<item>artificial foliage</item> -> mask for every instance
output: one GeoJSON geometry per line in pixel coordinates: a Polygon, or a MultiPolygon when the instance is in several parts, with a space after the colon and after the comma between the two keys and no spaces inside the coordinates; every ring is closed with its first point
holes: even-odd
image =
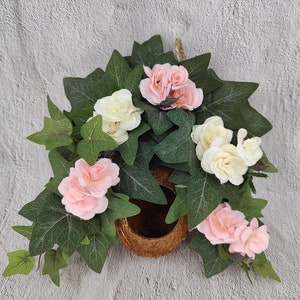
{"type": "Polygon", "coordinates": [[[237,144],[237,133],[240,128],[246,128],[249,138],[264,136],[272,127],[270,122],[250,105],[249,98],[258,87],[257,83],[228,81],[220,79],[209,66],[211,55],[207,53],[182,61],[176,61],[173,52],[164,52],[160,36],[154,36],[142,44],[135,42],[130,56],[122,56],[117,50],[113,51],[105,70],[99,68],[84,78],[64,78],[63,83],[66,96],[72,106],[70,112],[62,111],[47,97],[49,116],[44,118],[44,126],[40,131],[29,136],[30,141],[43,145],[49,152],[49,159],[53,172],[53,176],[39,195],[20,210],[19,214],[31,222],[31,226],[13,226],[14,230],[29,240],[29,248],[8,253],[9,263],[2,276],[10,276],[14,274],[27,274],[36,267],[40,267],[43,275],[49,275],[52,281],[59,286],[60,282],[60,270],[67,267],[69,258],[77,251],[90,268],[100,274],[109,250],[120,241],[116,233],[115,220],[137,215],[141,210],[128,200],[134,198],[157,204],[167,204],[166,196],[151,174],[151,169],[159,165],[170,167],[173,171],[169,179],[176,186],[176,197],[166,217],[166,223],[176,222],[183,215],[188,215],[189,238],[187,239],[189,248],[199,254],[203,260],[205,275],[210,277],[224,270],[231,264],[238,264],[249,275],[252,268],[263,277],[269,277],[280,281],[263,251],[252,260],[245,256],[230,253],[226,244],[212,245],[204,235],[195,229],[221,202],[228,202],[234,210],[242,212],[247,220],[263,217],[262,210],[267,204],[267,200],[255,198],[254,177],[267,177],[267,173],[278,172],[264,154],[253,166],[249,166],[241,184],[235,185],[230,182],[221,183],[215,175],[204,171],[195,151],[196,146],[191,137],[194,125],[204,123],[209,117],[218,116],[223,120],[224,126],[233,132],[232,144],[237,144]],[[70,170],[79,159],[83,159],[91,166],[101,158],[109,158],[120,167],[120,182],[107,190],[108,205],[106,210],[87,220],[82,219],[66,211],[59,188],[63,179],[69,176],[70,170]],[[153,68],[157,64],[166,64],[183,66],[187,70],[189,78],[203,93],[204,97],[201,105],[191,111],[182,108],[166,109],[180,98],[167,98],[158,106],[152,105],[141,96],[140,81],[146,78],[143,67],[153,68]],[[115,139],[103,130],[102,115],[93,115],[95,102],[124,88],[131,92],[133,105],[142,110],[141,121],[138,127],[128,132],[128,138],[123,144],[118,144],[115,139]]]}

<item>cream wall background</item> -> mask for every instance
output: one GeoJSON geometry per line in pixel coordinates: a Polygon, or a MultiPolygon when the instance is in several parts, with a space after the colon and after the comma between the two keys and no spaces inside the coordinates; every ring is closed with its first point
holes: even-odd
{"type": "Polygon", "coordinates": [[[10,229],[12,225],[28,223],[17,213],[23,205],[37,196],[51,175],[46,152],[43,147],[27,141],[25,137],[43,127],[43,116],[47,114],[46,95],[50,95],[53,101],[62,109],[69,108],[63,89],[62,78],[68,76],[84,77],[98,67],[104,68],[113,49],[117,49],[124,55],[130,54],[133,41],[143,42],[154,34],[161,34],[166,50],[172,50],[176,36],[182,38],[188,58],[207,51],[212,53],[211,65],[222,78],[230,80],[259,82],[260,86],[249,102],[272,122],[274,129],[263,138],[263,147],[272,161],[280,170],[279,174],[270,176],[269,180],[257,182],[258,196],[268,199],[269,203],[263,214],[272,239],[267,254],[282,279],[282,284],[252,276],[253,286],[239,268],[233,267],[208,280],[204,277],[202,262],[183,244],[169,256],[153,260],[136,257],[118,245],[112,250],[100,275],[87,268],[83,260],[78,256],[71,259],[69,267],[61,272],[61,288],[54,286],[48,277],[40,275],[40,270],[27,277],[19,275],[0,279],[0,299],[72,299],[80,300],[191,299],[300,299],[299,278],[300,274],[299,237],[300,232],[298,223],[300,215],[299,203],[300,109],[299,101],[300,71],[300,25],[299,21],[300,5],[299,0],[279,1],[267,0],[230,1],[216,0],[198,1],[160,0],[156,1],[124,0],[105,0],[101,1],[81,0],[55,1],[47,0],[0,0],[0,44],[1,162],[0,241],[0,267],[1,273],[7,264],[6,252],[27,248],[27,241],[10,229]]]}

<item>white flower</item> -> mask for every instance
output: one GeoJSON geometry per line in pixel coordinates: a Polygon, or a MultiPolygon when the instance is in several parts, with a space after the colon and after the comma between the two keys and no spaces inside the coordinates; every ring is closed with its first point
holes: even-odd
{"type": "Polygon", "coordinates": [[[222,119],[216,115],[205,120],[205,122],[201,125],[197,125],[193,126],[193,129],[191,135],[192,140],[197,144],[196,149],[196,154],[199,160],[201,160],[203,156],[204,151],[207,150],[216,139],[221,138],[224,140],[224,143],[230,143],[233,134],[231,130],[224,128],[224,124],[222,119]]]}
{"type": "Polygon", "coordinates": [[[228,181],[235,185],[239,185],[244,181],[243,176],[247,171],[248,168],[238,154],[235,146],[231,144],[220,145],[220,146],[214,144],[211,148],[207,149],[204,153],[201,161],[201,165],[204,171],[214,175],[220,180],[221,184],[225,183],[228,181]]]}
{"type": "Polygon", "coordinates": [[[238,142],[237,147],[237,152],[247,166],[252,166],[263,156],[263,152],[261,148],[260,149],[261,142],[261,138],[257,137],[254,137],[243,141],[247,134],[247,132],[244,128],[240,128],[238,132],[237,139],[238,142]]]}
{"type": "Polygon", "coordinates": [[[93,116],[102,115],[102,130],[113,138],[119,145],[123,143],[128,140],[128,135],[127,131],[132,130],[138,127],[141,121],[141,115],[143,112],[143,110],[134,106],[132,102],[132,95],[130,91],[126,89],[122,89],[115,92],[111,95],[98,100],[94,106],[94,112],[93,116]]]}
{"type": "Polygon", "coordinates": [[[128,135],[127,131],[120,128],[120,122],[108,122],[104,120],[102,120],[102,130],[110,136],[120,145],[127,141],[128,139],[128,135]]]}

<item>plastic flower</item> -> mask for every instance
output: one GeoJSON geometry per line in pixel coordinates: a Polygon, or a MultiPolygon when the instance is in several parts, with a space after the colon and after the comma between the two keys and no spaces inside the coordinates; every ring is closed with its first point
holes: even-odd
{"type": "Polygon", "coordinates": [[[244,128],[240,128],[238,132],[237,138],[238,142],[237,147],[237,151],[239,155],[247,166],[252,166],[263,156],[263,152],[261,148],[260,149],[261,142],[261,138],[257,137],[255,137],[245,140],[243,139],[247,136],[247,132],[244,128]]]}
{"type": "Polygon", "coordinates": [[[254,217],[248,226],[244,225],[239,226],[236,230],[234,234],[235,241],[230,245],[229,250],[230,253],[239,253],[244,256],[247,255],[249,258],[254,259],[256,254],[258,254],[264,251],[268,248],[269,242],[269,234],[267,233],[267,229],[266,224],[258,228],[258,220],[254,217]]]}
{"type": "Polygon", "coordinates": [[[197,227],[198,231],[204,234],[205,236],[213,245],[227,243],[231,243],[235,241],[234,235],[236,228],[242,225],[247,225],[248,221],[245,220],[245,215],[241,212],[236,210],[232,210],[230,205],[227,203],[220,203],[215,210],[213,210],[209,216],[200,223],[197,227]]]}
{"type": "Polygon", "coordinates": [[[222,145],[222,139],[214,142],[211,147],[204,152],[201,162],[201,166],[204,171],[214,175],[220,180],[221,184],[225,183],[228,181],[235,185],[240,185],[244,180],[243,175],[247,172],[248,168],[238,154],[235,146],[230,144],[222,145]],[[218,145],[218,141],[220,145],[218,145]]]}
{"type": "Polygon", "coordinates": [[[193,142],[197,144],[196,149],[196,154],[199,160],[201,160],[203,156],[204,151],[207,150],[216,139],[221,138],[224,140],[224,143],[230,143],[233,134],[231,130],[224,127],[223,120],[217,116],[212,116],[214,117],[207,118],[202,125],[197,125],[193,126],[193,130],[191,134],[191,139],[192,137],[193,142]]]}
{"type": "Polygon", "coordinates": [[[58,187],[59,192],[63,195],[62,202],[65,207],[66,211],[85,220],[91,219],[96,214],[104,212],[108,205],[108,200],[105,195],[110,187],[118,184],[120,180],[118,176],[119,174],[119,167],[109,159],[103,158],[96,162],[92,167],[84,159],[80,159],[75,163],[75,167],[70,169],[70,173],[69,176],[63,179],[58,187]]]}

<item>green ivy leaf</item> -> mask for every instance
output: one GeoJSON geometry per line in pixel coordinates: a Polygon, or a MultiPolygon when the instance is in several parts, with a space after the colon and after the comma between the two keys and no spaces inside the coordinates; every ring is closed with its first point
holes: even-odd
{"type": "Polygon", "coordinates": [[[167,115],[172,122],[180,128],[175,131],[171,132],[164,140],[154,147],[154,152],[163,162],[168,163],[180,163],[187,162],[190,168],[189,172],[193,174],[196,172],[197,166],[199,162],[196,156],[195,145],[191,138],[192,127],[195,122],[195,115],[180,109],[169,111],[167,115]]]}
{"type": "Polygon", "coordinates": [[[78,144],[77,149],[78,154],[83,158],[92,166],[96,161],[100,152],[103,151],[112,150],[118,147],[118,145],[113,138],[112,138],[107,134],[102,131],[102,117],[99,115],[92,119],[82,126],[81,130],[81,134],[84,139],[78,144]]]}
{"type": "Polygon", "coordinates": [[[80,243],[88,233],[99,231],[100,225],[98,217],[87,221],[84,221],[66,212],[64,207],[58,199],[56,195],[53,193],[51,199],[49,196],[47,203],[42,208],[39,214],[36,218],[33,228],[32,237],[29,246],[30,255],[38,255],[52,248],[57,243],[65,253],[69,256],[76,250],[80,243]]]}
{"type": "Polygon", "coordinates": [[[169,179],[173,183],[185,185],[187,186],[187,205],[189,229],[192,229],[205,219],[216,207],[223,199],[223,195],[221,186],[218,180],[214,176],[204,172],[198,169],[197,173],[193,176],[183,172],[175,170],[169,179]]]}
{"type": "Polygon", "coordinates": [[[176,186],[175,187],[176,193],[176,197],[170,208],[166,217],[165,221],[168,225],[176,221],[181,217],[187,214],[187,190],[186,186],[182,186],[178,185],[176,186]]]}
{"type": "Polygon", "coordinates": [[[139,86],[143,73],[143,69],[142,65],[138,65],[128,74],[126,80],[125,80],[123,88],[127,89],[133,94],[137,94],[139,91],[139,86]]]}
{"type": "Polygon", "coordinates": [[[241,111],[242,107],[247,104],[247,100],[251,95],[257,88],[258,84],[254,83],[240,82],[236,82],[224,81],[222,86],[210,93],[205,96],[202,104],[198,110],[197,108],[197,124],[201,124],[209,117],[214,116],[218,116],[222,118],[224,122],[225,127],[232,129],[232,130],[241,128],[244,123],[242,122],[241,111]]]}
{"type": "Polygon", "coordinates": [[[120,241],[117,236],[111,236],[101,232],[94,234],[89,236],[90,243],[87,245],[80,245],[78,249],[79,254],[81,255],[91,269],[98,273],[100,273],[105,262],[109,249],[120,241]]]}
{"type": "Polygon", "coordinates": [[[244,189],[244,193],[242,194],[238,200],[230,199],[230,204],[232,208],[233,209],[238,210],[244,213],[247,220],[251,221],[250,220],[255,217],[258,218],[263,216],[261,212],[262,209],[266,206],[267,202],[267,200],[257,198],[253,198],[251,194],[251,190],[248,179],[243,184],[244,189]]]}
{"type": "Polygon", "coordinates": [[[18,250],[11,252],[7,253],[7,255],[9,259],[9,263],[5,269],[2,275],[6,277],[16,274],[22,274],[27,275],[30,273],[34,266],[35,261],[33,257],[30,256],[27,250],[18,250]]]}
{"type": "Polygon", "coordinates": [[[249,134],[253,136],[262,136],[272,129],[272,126],[270,122],[252,107],[250,105],[247,101],[244,105],[239,108],[240,115],[239,124],[240,128],[244,128],[247,129],[248,133],[249,134]]]}
{"type": "Polygon", "coordinates": [[[68,266],[68,264],[63,254],[63,252],[59,247],[57,250],[51,249],[46,252],[44,256],[44,267],[42,273],[44,275],[49,275],[53,283],[59,287],[60,285],[60,279],[59,270],[68,266]]]}
{"type": "Polygon", "coordinates": [[[147,100],[138,98],[134,98],[136,99],[133,99],[134,103],[135,106],[140,108],[144,110],[144,114],[143,114],[146,120],[146,124],[147,122],[153,130],[154,134],[158,136],[159,136],[165,133],[174,125],[168,117],[167,115],[167,111],[164,111],[159,109],[155,106],[151,105],[147,100]]]}
{"type": "Polygon", "coordinates": [[[51,151],[50,151],[48,156],[53,172],[54,176],[55,177],[50,179],[50,181],[46,184],[46,188],[55,193],[59,193],[57,189],[63,178],[69,176],[70,170],[70,168],[74,166],[74,164],[75,160],[69,161],[68,161],[62,157],[58,151],[54,150],[53,150],[51,151]]]}
{"type": "Polygon", "coordinates": [[[252,265],[255,270],[264,278],[268,277],[273,279],[279,282],[281,282],[280,278],[279,277],[274,270],[271,264],[271,263],[266,257],[264,253],[260,253],[262,254],[257,254],[256,253],[255,258],[252,262],[252,265]]]}
{"type": "Polygon", "coordinates": [[[57,120],[58,121],[64,119],[65,119],[65,117],[64,115],[59,109],[51,100],[49,96],[47,96],[47,100],[48,110],[50,115],[53,120],[57,120]]]}
{"type": "Polygon", "coordinates": [[[102,95],[102,91],[100,86],[100,82],[104,74],[103,70],[97,68],[96,70],[85,78],[71,78],[71,77],[63,79],[64,87],[66,95],[71,104],[73,110],[77,110],[85,107],[95,103],[98,99],[103,97],[102,95]]]}
{"type": "Polygon", "coordinates": [[[261,171],[269,173],[277,173],[278,171],[278,170],[268,159],[264,152],[263,156],[252,168],[257,171],[261,171]]]}
{"type": "Polygon", "coordinates": [[[129,217],[136,215],[140,213],[140,208],[137,206],[129,202],[129,197],[123,194],[117,193],[113,193],[111,190],[107,195],[109,202],[107,210],[102,214],[100,216],[102,232],[111,236],[115,236],[116,234],[115,221],[118,219],[129,217]]]}
{"type": "Polygon", "coordinates": [[[126,164],[131,165],[134,163],[138,148],[138,138],[143,134],[149,130],[150,128],[147,124],[142,122],[139,127],[129,133],[129,139],[124,143],[120,145],[117,149],[120,153],[123,159],[126,163],[126,164]]]}
{"type": "Polygon", "coordinates": [[[117,187],[118,191],[123,193],[127,195],[132,198],[143,200],[158,204],[167,204],[166,198],[160,187],[154,178],[149,170],[149,164],[154,154],[153,151],[153,144],[151,143],[140,142],[138,151],[134,165],[128,165],[124,163],[120,163],[120,182],[117,187]]]}
{"type": "Polygon", "coordinates": [[[59,147],[63,146],[70,145],[73,141],[71,137],[72,131],[72,125],[70,121],[66,118],[58,120],[52,119],[45,117],[44,120],[44,128],[40,131],[33,134],[26,138],[35,143],[45,145],[47,150],[52,150],[59,147]]]}
{"type": "Polygon", "coordinates": [[[205,237],[205,236],[197,232],[192,240],[189,244],[189,248],[194,251],[198,253],[201,257],[203,261],[205,273],[205,276],[208,278],[221,272],[226,268],[234,262],[230,259],[225,259],[224,257],[220,258],[218,251],[218,245],[212,245],[205,237]]]}
{"type": "Polygon", "coordinates": [[[143,65],[147,66],[151,68],[156,64],[170,63],[172,65],[177,65],[178,63],[175,58],[173,52],[163,53],[163,46],[161,37],[158,35],[152,37],[147,41],[142,44],[135,42],[134,43],[131,57],[126,57],[126,59],[131,66],[134,67],[138,65],[143,65]]]}
{"type": "Polygon", "coordinates": [[[50,201],[54,200],[55,201],[60,201],[60,197],[57,195],[53,194],[50,190],[46,189],[40,193],[36,198],[36,199],[30,202],[23,206],[19,213],[22,216],[35,223],[38,216],[42,211],[44,206],[50,201]]]}
{"type": "Polygon", "coordinates": [[[105,76],[109,76],[108,77],[112,82],[114,84],[120,89],[123,88],[126,81],[129,73],[131,72],[131,68],[129,66],[126,61],[117,50],[114,50],[108,63],[105,72],[105,76]]]}
{"type": "Polygon", "coordinates": [[[28,239],[30,240],[32,235],[32,231],[33,225],[29,226],[13,226],[12,229],[18,233],[22,235],[28,239]]]}

